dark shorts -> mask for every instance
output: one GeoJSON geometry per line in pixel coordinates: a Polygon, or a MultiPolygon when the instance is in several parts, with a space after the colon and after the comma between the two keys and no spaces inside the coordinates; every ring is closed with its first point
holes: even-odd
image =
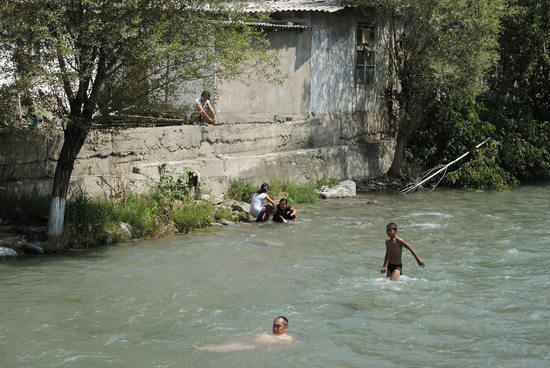
{"type": "Polygon", "coordinates": [[[402,264],[388,264],[387,272],[387,276],[390,276],[393,272],[393,271],[397,269],[399,270],[401,274],[403,274],[402,269],[402,264]]]}

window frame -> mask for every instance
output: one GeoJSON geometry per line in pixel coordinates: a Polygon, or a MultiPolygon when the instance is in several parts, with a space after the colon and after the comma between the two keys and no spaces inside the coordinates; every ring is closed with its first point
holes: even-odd
{"type": "Polygon", "coordinates": [[[355,37],[356,35],[355,43],[354,76],[355,86],[368,86],[373,84],[375,76],[376,52],[375,46],[376,38],[376,29],[373,23],[367,22],[357,22],[356,25],[355,37]]]}

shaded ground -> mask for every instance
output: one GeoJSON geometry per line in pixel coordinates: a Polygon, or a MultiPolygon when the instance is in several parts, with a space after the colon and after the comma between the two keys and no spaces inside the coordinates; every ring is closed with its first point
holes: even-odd
{"type": "Polygon", "coordinates": [[[22,225],[6,224],[0,223],[0,247],[4,247],[13,249],[19,253],[22,253],[21,248],[27,244],[32,243],[38,243],[47,239],[47,226],[42,226],[22,225]]]}
{"type": "Polygon", "coordinates": [[[371,178],[363,180],[357,181],[356,184],[358,193],[363,193],[383,191],[388,192],[394,192],[404,187],[412,181],[411,179],[405,177],[401,177],[397,179],[389,178],[384,175],[375,178],[371,178]]]}

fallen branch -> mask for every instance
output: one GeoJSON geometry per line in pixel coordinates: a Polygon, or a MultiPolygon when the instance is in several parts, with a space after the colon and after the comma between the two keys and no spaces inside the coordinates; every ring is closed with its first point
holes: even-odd
{"type": "MultiPolygon", "coordinates": [[[[449,163],[444,165],[438,165],[431,169],[426,172],[423,176],[419,182],[409,184],[401,189],[397,190],[397,193],[405,194],[410,193],[416,190],[422,186],[426,182],[440,174],[442,175],[434,186],[433,186],[431,190],[435,189],[441,181],[445,175],[449,167],[463,158],[470,154],[470,150],[456,159],[449,163]]],[[[488,142],[492,138],[488,138],[474,147],[476,149],[482,146],[488,142]]]]}

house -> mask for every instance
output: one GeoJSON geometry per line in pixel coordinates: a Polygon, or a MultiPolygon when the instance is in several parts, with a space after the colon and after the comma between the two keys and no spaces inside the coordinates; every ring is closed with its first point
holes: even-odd
{"type": "Polygon", "coordinates": [[[277,50],[280,56],[282,70],[288,77],[282,85],[274,85],[262,79],[249,80],[247,86],[237,81],[216,81],[213,93],[219,120],[223,122],[243,122],[304,120],[309,118],[348,119],[370,125],[369,131],[376,132],[388,131],[388,123],[384,113],[385,107],[384,98],[385,60],[375,23],[374,10],[366,10],[344,5],[332,0],[266,0],[248,6],[247,12],[262,12],[270,14],[268,21],[257,24],[266,34],[273,49],[277,50]]]}

